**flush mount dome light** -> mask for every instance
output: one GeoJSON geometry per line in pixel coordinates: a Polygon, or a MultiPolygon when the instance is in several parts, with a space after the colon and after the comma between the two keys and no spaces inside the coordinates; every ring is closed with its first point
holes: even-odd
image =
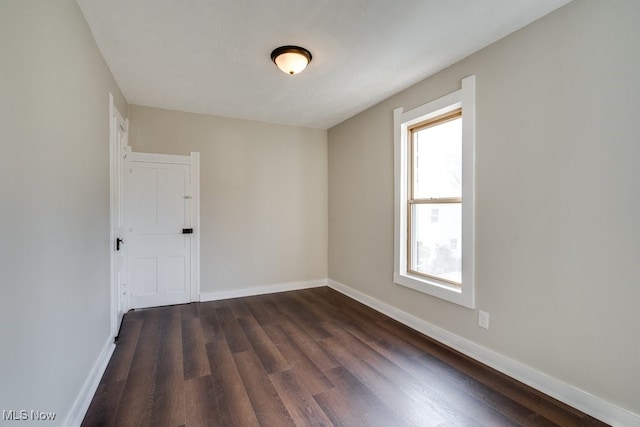
{"type": "Polygon", "coordinates": [[[273,50],[270,57],[280,70],[287,74],[294,75],[304,70],[310,62],[312,58],[311,53],[306,49],[296,46],[282,46],[273,50]]]}

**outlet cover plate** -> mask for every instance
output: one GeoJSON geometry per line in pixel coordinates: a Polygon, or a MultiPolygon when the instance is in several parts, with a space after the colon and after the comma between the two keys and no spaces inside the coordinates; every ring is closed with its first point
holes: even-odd
{"type": "Polygon", "coordinates": [[[479,311],[478,318],[478,325],[483,328],[485,329],[489,329],[489,313],[483,311],[479,311]]]}

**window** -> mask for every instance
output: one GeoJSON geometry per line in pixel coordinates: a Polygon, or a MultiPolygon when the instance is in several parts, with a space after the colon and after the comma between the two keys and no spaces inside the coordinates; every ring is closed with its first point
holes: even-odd
{"type": "Polygon", "coordinates": [[[458,108],[439,116],[432,118],[408,128],[408,194],[407,207],[409,236],[408,247],[408,255],[409,271],[414,274],[436,279],[457,286],[461,286],[461,254],[450,250],[451,241],[461,239],[462,173],[462,110],[458,108]],[[439,221],[441,209],[443,214],[443,220],[439,221]]]}
{"type": "Polygon", "coordinates": [[[395,175],[395,259],[394,282],[470,308],[474,308],[474,182],[475,76],[470,76],[462,80],[462,89],[407,112],[399,108],[394,111],[395,175]]]}

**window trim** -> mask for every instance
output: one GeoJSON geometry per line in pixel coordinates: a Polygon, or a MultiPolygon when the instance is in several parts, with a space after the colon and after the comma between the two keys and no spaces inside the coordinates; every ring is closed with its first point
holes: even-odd
{"type": "Polygon", "coordinates": [[[475,75],[462,79],[461,89],[406,112],[401,107],[394,110],[394,176],[395,183],[394,255],[394,283],[470,308],[475,308],[475,158],[475,75]],[[462,110],[462,226],[462,285],[458,286],[433,278],[415,274],[409,270],[408,259],[408,246],[410,234],[408,227],[408,198],[410,189],[409,172],[410,129],[431,119],[445,115],[457,109],[462,110]]]}

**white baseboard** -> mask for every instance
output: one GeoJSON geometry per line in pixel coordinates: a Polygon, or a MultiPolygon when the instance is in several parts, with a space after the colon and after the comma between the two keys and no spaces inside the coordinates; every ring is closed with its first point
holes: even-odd
{"type": "Polygon", "coordinates": [[[75,400],[63,424],[65,426],[80,426],[85,416],[91,402],[95,394],[101,379],[105,371],[109,361],[115,349],[115,345],[113,341],[113,337],[109,337],[102,349],[83,386],[75,400]]]}
{"type": "Polygon", "coordinates": [[[250,296],[266,294],[289,291],[318,287],[327,286],[327,278],[308,281],[296,282],[291,282],[276,284],[233,290],[210,292],[200,293],[200,299],[203,302],[250,296]]]}
{"type": "Polygon", "coordinates": [[[619,407],[574,386],[570,385],[496,352],[405,312],[336,281],[328,279],[328,286],[388,316],[470,357],[577,409],[613,426],[640,426],[640,415],[619,407]]]}

